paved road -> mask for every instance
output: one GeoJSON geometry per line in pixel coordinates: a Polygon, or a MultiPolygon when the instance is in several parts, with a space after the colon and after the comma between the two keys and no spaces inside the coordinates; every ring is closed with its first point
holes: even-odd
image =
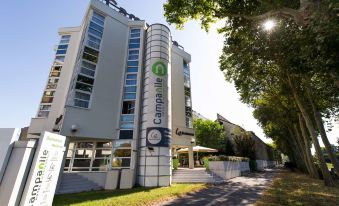
{"type": "Polygon", "coordinates": [[[162,203],[161,206],[182,206],[186,205],[193,206],[211,206],[215,205],[220,206],[220,205],[235,206],[244,206],[253,205],[267,187],[271,184],[273,177],[280,171],[277,169],[267,169],[265,172],[257,173],[246,176],[238,177],[231,179],[225,183],[220,185],[212,186],[198,192],[192,193],[184,197],[172,200],[168,202],[162,203]]]}

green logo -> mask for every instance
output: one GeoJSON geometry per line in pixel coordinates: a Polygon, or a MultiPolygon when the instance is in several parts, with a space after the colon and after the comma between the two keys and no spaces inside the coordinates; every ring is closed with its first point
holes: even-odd
{"type": "Polygon", "coordinates": [[[155,62],[152,66],[152,71],[155,75],[159,76],[163,76],[167,75],[167,68],[165,64],[161,61],[159,61],[155,62]]]}

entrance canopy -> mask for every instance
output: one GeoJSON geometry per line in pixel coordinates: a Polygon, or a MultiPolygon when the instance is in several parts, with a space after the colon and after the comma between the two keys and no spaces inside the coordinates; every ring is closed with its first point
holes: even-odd
{"type": "MultiPolygon", "coordinates": [[[[201,146],[194,146],[193,148],[193,152],[212,152],[210,153],[214,152],[218,152],[218,150],[214,149],[201,146]]],[[[177,151],[179,153],[184,153],[188,152],[188,148],[184,148],[177,151]]]]}

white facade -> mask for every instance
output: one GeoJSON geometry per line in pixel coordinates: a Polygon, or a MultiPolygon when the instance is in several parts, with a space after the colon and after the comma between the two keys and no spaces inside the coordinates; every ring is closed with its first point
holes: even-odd
{"type": "Polygon", "coordinates": [[[60,41],[56,48],[56,55],[36,118],[32,118],[28,132],[28,138],[38,138],[43,131],[51,131],[68,137],[68,151],[65,158],[64,172],[76,172],[80,171],[99,172],[125,168],[131,170],[136,183],[145,186],[163,186],[171,184],[171,152],[173,148],[192,147],[195,141],[192,126],[192,108],[191,104],[189,66],[191,59],[190,55],[176,42],[172,42],[170,31],[166,26],[159,24],[150,25],[108,1],[92,0],[80,27],[64,28],[59,29],[60,41]],[[166,135],[168,139],[168,144],[158,144],[147,139],[147,131],[155,127],[166,128],[166,135]],[[161,81],[162,88],[153,88],[155,81],[161,81]],[[161,118],[161,124],[154,124],[154,117],[161,118]],[[153,66],[160,76],[152,76],[153,66]],[[162,74],[163,64],[166,69],[166,74],[162,74]],[[163,105],[156,105],[163,100],[163,105]]]}

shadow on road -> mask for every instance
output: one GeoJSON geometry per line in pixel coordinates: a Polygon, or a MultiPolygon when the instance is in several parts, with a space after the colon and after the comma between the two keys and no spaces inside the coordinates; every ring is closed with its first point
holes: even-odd
{"type": "Polygon", "coordinates": [[[229,180],[225,183],[218,185],[209,187],[205,189],[198,192],[188,194],[184,197],[180,198],[161,204],[163,206],[180,206],[184,205],[201,206],[223,205],[232,206],[245,206],[254,204],[263,192],[270,184],[273,178],[277,173],[282,171],[278,169],[268,169],[263,172],[257,173],[252,173],[246,176],[238,177],[229,180]]]}

